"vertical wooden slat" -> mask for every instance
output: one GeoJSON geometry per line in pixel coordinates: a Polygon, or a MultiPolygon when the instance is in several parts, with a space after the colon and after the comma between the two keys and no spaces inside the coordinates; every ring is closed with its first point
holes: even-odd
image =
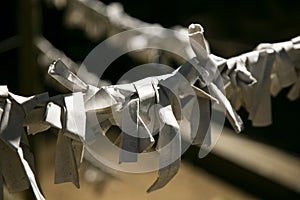
{"type": "Polygon", "coordinates": [[[36,60],[36,49],[34,43],[34,39],[40,34],[41,30],[41,13],[40,0],[19,0],[18,11],[18,29],[20,37],[20,44],[18,62],[18,76],[15,77],[19,79],[18,80],[20,93],[23,95],[31,95],[34,93],[41,92],[42,88],[41,80],[39,75],[39,71],[36,60]]]}

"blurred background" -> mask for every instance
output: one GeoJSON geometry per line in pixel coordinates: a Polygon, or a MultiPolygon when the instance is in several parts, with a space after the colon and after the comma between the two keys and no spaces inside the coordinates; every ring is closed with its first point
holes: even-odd
{"type": "MultiPolygon", "coordinates": [[[[48,65],[57,58],[62,58],[75,70],[93,48],[104,39],[121,31],[147,24],[158,24],[167,28],[187,27],[190,23],[201,23],[205,30],[205,35],[210,44],[211,52],[219,56],[226,58],[250,51],[263,42],[273,43],[288,40],[300,34],[300,1],[272,0],[222,1],[217,0],[211,1],[180,0],[166,1],[128,1],[117,2],[106,0],[22,0],[2,1],[0,16],[1,27],[0,36],[0,58],[1,62],[0,85],[7,85],[11,92],[22,95],[30,95],[49,90],[50,96],[67,91],[56,87],[46,76],[48,65]],[[128,14],[123,18],[116,18],[121,14],[128,14]]],[[[300,199],[300,129],[299,124],[300,100],[290,101],[285,97],[289,88],[285,88],[276,98],[272,98],[273,124],[267,127],[252,127],[244,110],[238,110],[245,123],[245,130],[239,135],[234,135],[229,125],[224,131],[213,152],[203,159],[197,159],[197,147],[191,147],[183,156],[182,166],[178,175],[162,190],[147,195],[145,191],[157,175],[153,173],[139,175],[99,170],[85,161],[81,167],[81,189],[77,189],[70,183],[54,185],[54,177],[55,135],[50,132],[45,132],[30,138],[36,158],[37,168],[43,191],[47,199],[214,199],[300,199]]],[[[136,66],[154,60],[164,62],[166,52],[158,52],[159,58],[155,55],[150,58],[147,54],[125,55],[118,58],[102,77],[113,84],[127,71],[136,66]]],[[[31,191],[11,196],[6,191],[6,199],[32,199],[31,191]]],[[[181,62],[168,54],[168,64],[176,68],[181,62]]]]}

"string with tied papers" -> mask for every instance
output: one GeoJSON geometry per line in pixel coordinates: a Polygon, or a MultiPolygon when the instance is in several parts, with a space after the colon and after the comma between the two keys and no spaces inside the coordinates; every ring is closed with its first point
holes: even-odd
{"type": "Polygon", "coordinates": [[[140,155],[149,152],[156,152],[159,158],[158,165],[158,177],[147,191],[151,192],[165,186],[176,174],[180,167],[180,160],[183,150],[184,142],[201,147],[208,147],[213,146],[211,131],[212,105],[216,105],[223,111],[234,130],[238,133],[243,130],[243,123],[236,111],[241,107],[245,108],[254,126],[265,126],[272,123],[271,102],[271,95],[276,96],[282,88],[291,87],[287,97],[292,101],[300,97],[300,36],[287,42],[258,45],[254,51],[227,59],[210,54],[208,44],[203,35],[204,31],[200,24],[191,24],[188,29],[188,37],[195,56],[171,73],[158,76],[148,77],[131,83],[98,87],[85,82],[74,73],[59,59],[49,66],[48,74],[72,93],[50,97],[45,93],[29,97],[23,97],[10,93],[5,85],[0,87],[0,157],[0,169],[7,188],[11,192],[23,191],[31,187],[37,200],[44,199],[36,175],[33,158],[27,139],[27,135],[34,135],[54,127],[57,132],[57,139],[55,165],[55,183],[72,182],[76,187],[80,188],[78,170],[84,156],[93,156],[93,151],[88,150],[96,145],[99,134],[104,136],[119,149],[118,164],[138,162],[140,155]]]}

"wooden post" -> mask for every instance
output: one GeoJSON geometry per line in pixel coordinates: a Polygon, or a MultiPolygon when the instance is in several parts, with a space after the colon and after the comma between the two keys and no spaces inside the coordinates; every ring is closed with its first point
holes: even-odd
{"type": "Polygon", "coordinates": [[[35,93],[41,92],[43,88],[41,78],[36,60],[37,60],[37,51],[34,44],[34,40],[41,32],[41,11],[40,0],[19,0],[18,13],[18,27],[20,42],[18,65],[18,81],[20,93],[23,95],[31,95],[35,93]]]}
{"type": "MultiPolygon", "coordinates": [[[[35,38],[40,35],[41,31],[41,0],[18,0],[18,28],[19,40],[18,65],[18,70],[16,78],[18,79],[18,89],[19,94],[27,96],[33,95],[42,92],[43,90],[42,74],[38,67],[37,60],[37,49],[34,42],[35,38]]],[[[31,200],[35,199],[33,193],[30,188],[30,190],[25,191],[20,194],[23,198],[31,200]]],[[[35,145],[36,141],[31,141],[31,149],[34,154],[35,149],[35,145]]]]}

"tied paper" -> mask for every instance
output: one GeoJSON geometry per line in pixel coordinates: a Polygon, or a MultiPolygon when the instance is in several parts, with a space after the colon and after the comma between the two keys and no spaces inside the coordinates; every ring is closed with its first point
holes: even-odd
{"type": "Polygon", "coordinates": [[[242,132],[243,124],[236,111],[241,107],[245,108],[254,126],[265,126],[272,123],[271,102],[271,95],[276,96],[282,88],[291,87],[287,97],[292,101],[300,97],[300,36],[286,42],[271,44],[261,44],[253,51],[227,59],[216,56],[210,53],[208,43],[204,37],[204,31],[200,24],[192,24],[188,29],[188,37],[194,57],[170,74],[145,78],[132,83],[99,87],[89,84],[75,74],[59,59],[49,66],[48,74],[60,84],[70,91],[70,94],[59,95],[49,98],[46,93],[29,97],[22,97],[9,92],[6,86],[0,86],[0,154],[1,158],[0,167],[3,179],[10,192],[22,191],[31,187],[37,199],[44,199],[39,187],[34,167],[33,156],[30,151],[26,135],[33,135],[47,130],[51,127],[55,128],[58,134],[55,163],[55,183],[72,182],[79,188],[79,177],[78,173],[83,155],[84,145],[95,139],[95,126],[99,124],[103,134],[120,147],[119,162],[137,162],[141,153],[151,151],[157,151],[159,155],[158,177],[148,190],[150,192],[164,187],[177,173],[180,167],[180,159],[182,151],[182,141],[186,140],[197,146],[208,146],[212,145],[210,121],[212,114],[212,105],[217,104],[225,110],[227,118],[236,132],[242,132]],[[157,129],[158,133],[157,143],[152,135],[157,129]],[[92,119],[91,114],[96,114],[97,120],[92,119]],[[200,115],[195,119],[196,114],[200,115]]]}
{"type": "MultiPolygon", "coordinates": [[[[138,159],[138,154],[148,149],[154,144],[154,139],[150,132],[154,127],[150,127],[149,118],[154,117],[152,121],[161,122],[155,124],[165,124],[164,127],[159,126],[159,134],[157,150],[160,156],[160,165],[159,176],[157,180],[148,191],[153,191],[162,187],[169,182],[179,169],[181,150],[181,132],[177,120],[185,119],[186,125],[191,127],[187,137],[193,143],[199,145],[205,144],[210,146],[210,110],[211,102],[220,104],[227,112],[228,118],[237,132],[242,131],[242,122],[227,99],[216,81],[218,68],[218,64],[208,51],[203,34],[201,25],[191,25],[189,34],[196,56],[186,64],[182,65],[179,69],[170,74],[146,78],[129,84],[104,86],[95,90],[97,92],[92,93],[88,91],[90,87],[89,84],[82,90],[83,94],[90,93],[89,98],[84,99],[85,112],[95,112],[105,135],[110,132],[112,125],[121,127],[120,137],[115,137],[114,144],[119,144],[121,148],[119,162],[136,162],[138,159]],[[192,123],[193,119],[190,111],[185,116],[181,116],[180,111],[180,104],[184,102],[182,109],[190,110],[193,107],[194,103],[199,103],[204,112],[203,112],[199,127],[194,127],[192,123]],[[148,116],[149,108],[157,103],[161,105],[165,103],[166,108],[156,110],[157,114],[153,116],[148,116]],[[186,91],[190,87],[197,98],[186,98],[186,91]],[[171,139],[175,142],[175,145],[167,145],[171,139]],[[189,82],[179,81],[181,77],[189,82]],[[166,121],[166,119],[175,119],[171,121],[166,121]],[[214,91],[210,94],[206,91],[214,91]],[[170,162],[170,165],[165,164],[170,162]]],[[[57,61],[51,65],[50,75],[68,89],[73,88],[81,88],[82,82],[76,75],[71,72],[67,72],[68,67],[64,67],[62,61],[57,61]],[[59,72],[63,69],[64,73],[59,72]]],[[[254,79],[248,71],[243,68],[235,70],[237,74],[242,74],[243,81],[251,85],[254,79]]],[[[67,115],[73,110],[65,106],[67,110],[67,115]]]]}
{"type": "Polygon", "coordinates": [[[43,94],[27,98],[12,94],[8,90],[6,86],[1,86],[1,101],[2,105],[1,110],[1,120],[0,131],[1,149],[0,153],[1,159],[1,172],[9,191],[12,192],[22,191],[27,189],[31,186],[37,200],[41,200],[45,199],[40,190],[38,182],[36,180],[36,175],[34,167],[34,162],[31,153],[28,148],[28,142],[24,133],[23,125],[26,117],[31,109],[48,98],[47,94],[43,94]]]}
{"type": "MultiPolygon", "coordinates": [[[[150,146],[153,141],[151,137],[151,127],[147,127],[147,109],[159,99],[158,93],[164,91],[165,96],[171,107],[170,112],[162,112],[166,115],[171,118],[171,112],[175,120],[180,120],[182,116],[178,114],[178,105],[176,105],[176,98],[167,90],[159,86],[165,82],[170,81],[179,74],[185,78],[196,93],[201,113],[199,129],[188,137],[192,139],[192,143],[196,145],[210,145],[210,128],[209,121],[211,114],[211,104],[214,103],[220,104],[226,111],[228,119],[237,133],[243,129],[243,124],[241,119],[235,111],[243,105],[249,113],[249,118],[255,126],[264,126],[271,123],[270,94],[273,93],[270,89],[273,82],[272,75],[276,72],[282,71],[282,64],[287,62],[288,72],[283,76],[277,78],[283,87],[296,84],[294,71],[297,69],[291,66],[292,59],[288,60],[290,55],[282,50],[276,51],[272,49],[255,51],[243,55],[228,59],[227,60],[210,54],[207,42],[203,36],[203,29],[200,25],[194,24],[189,27],[189,35],[191,45],[196,57],[181,66],[174,72],[170,74],[156,77],[151,77],[129,84],[102,87],[96,90],[85,103],[86,112],[96,112],[100,125],[104,132],[109,137],[113,126],[120,126],[122,131],[118,133],[119,137],[114,137],[114,143],[119,144],[122,148],[120,155],[120,162],[133,162],[138,160],[138,153],[143,152],[139,147],[142,142],[131,134],[136,135],[140,133],[139,128],[143,125],[150,138],[146,143],[150,146]],[[220,76],[225,84],[225,88],[221,88],[220,80],[220,76]],[[125,119],[134,122],[131,127],[127,125],[131,123],[123,120],[125,119]],[[112,117],[112,110],[119,115],[112,117]],[[262,99],[259,95],[262,92],[265,94],[262,99]],[[275,68],[273,64],[276,59],[278,60],[275,68]],[[289,82],[285,80],[291,76],[289,82]],[[131,133],[126,133],[123,128],[131,133]],[[279,52],[277,56],[275,52],[279,52]]],[[[152,191],[162,187],[176,174],[178,167],[178,160],[174,160],[173,164],[163,167],[159,171],[159,176],[155,183],[150,187],[148,191],[152,191]]],[[[182,134],[179,129],[174,128],[174,122],[172,128],[165,128],[160,127],[160,134],[158,140],[163,140],[164,135],[172,135],[173,130],[182,134]]],[[[164,142],[158,143],[157,149],[161,156],[160,165],[163,166],[164,158],[171,155],[162,151],[163,147],[158,145],[164,144],[164,142]]],[[[186,108],[192,109],[192,104],[186,103],[186,108]]],[[[176,83],[173,89],[183,83],[176,83]]],[[[162,118],[159,117],[155,120],[162,121],[162,118]]]]}
{"type": "Polygon", "coordinates": [[[249,118],[252,122],[252,126],[266,126],[272,124],[271,95],[276,96],[283,88],[290,87],[291,88],[287,96],[290,100],[295,100],[299,97],[300,91],[299,82],[299,72],[300,68],[299,59],[300,52],[299,37],[296,37],[290,41],[271,44],[261,44],[253,51],[228,59],[225,65],[230,72],[235,66],[241,66],[245,69],[248,70],[257,81],[252,84],[245,84],[245,82],[240,80],[236,81],[232,79],[232,75],[226,75],[228,81],[225,85],[226,95],[236,110],[243,106],[249,114],[249,118]]]}

